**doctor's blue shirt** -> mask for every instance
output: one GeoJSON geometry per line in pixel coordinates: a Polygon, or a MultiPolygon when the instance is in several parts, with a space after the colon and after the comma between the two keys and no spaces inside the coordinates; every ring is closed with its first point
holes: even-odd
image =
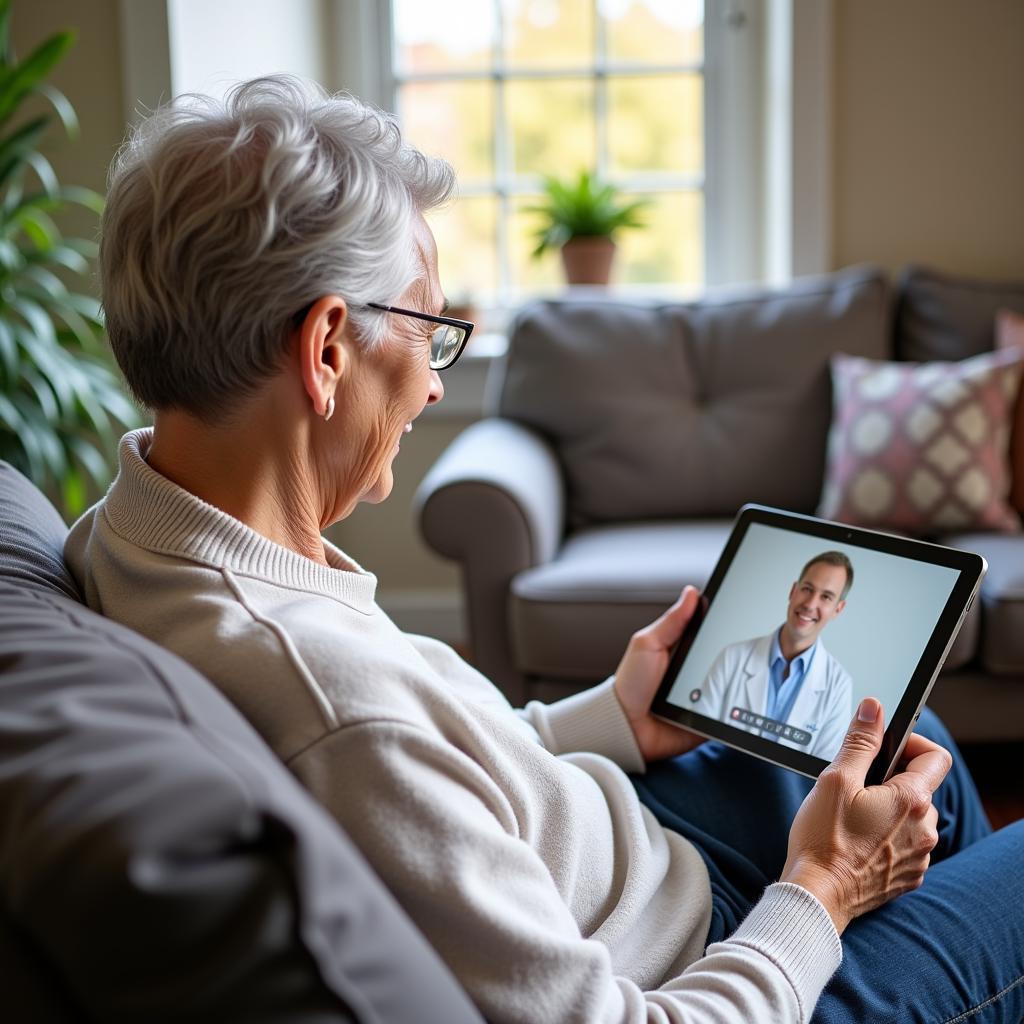
{"type": "MultiPolygon", "coordinates": [[[[817,642],[791,661],[788,678],[783,679],[786,663],[779,641],[779,630],[773,636],[769,657],[769,684],[767,688],[765,712],[766,717],[783,723],[787,722],[799,693],[801,685],[809,670],[817,647],[817,642]]],[[[777,742],[780,737],[772,732],[763,732],[762,737],[777,742]]]]}

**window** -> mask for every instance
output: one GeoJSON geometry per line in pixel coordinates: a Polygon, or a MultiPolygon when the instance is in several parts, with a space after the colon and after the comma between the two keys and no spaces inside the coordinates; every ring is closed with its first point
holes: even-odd
{"type": "Polygon", "coordinates": [[[543,176],[571,177],[586,169],[619,186],[626,198],[646,198],[645,227],[619,235],[618,279],[623,286],[698,287],[704,283],[705,155],[705,43],[704,0],[433,0],[392,0],[390,69],[394,105],[408,138],[425,151],[442,154],[455,165],[461,185],[457,202],[432,217],[446,286],[453,295],[469,294],[484,304],[512,305],[524,296],[559,289],[562,279],[557,252],[531,259],[538,218],[529,208],[539,200],[543,176]]]}
{"type": "Polygon", "coordinates": [[[180,91],[222,92],[230,82],[259,73],[286,71],[318,79],[330,89],[348,89],[369,101],[398,111],[415,142],[454,161],[460,174],[461,199],[436,219],[446,290],[470,292],[481,306],[513,307],[524,297],[560,288],[561,274],[556,254],[531,262],[531,205],[546,171],[568,176],[586,167],[651,202],[646,229],[621,234],[617,281],[622,288],[664,295],[705,285],[786,277],[794,267],[805,273],[825,269],[828,246],[828,88],[830,22],[826,4],[793,5],[762,0],[378,0],[217,0],[119,0],[125,42],[127,115],[180,91]],[[160,10],[165,14],[166,34],[154,31],[160,10]]]}

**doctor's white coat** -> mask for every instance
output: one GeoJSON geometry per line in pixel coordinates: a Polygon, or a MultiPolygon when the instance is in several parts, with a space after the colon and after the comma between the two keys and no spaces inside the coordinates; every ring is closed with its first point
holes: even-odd
{"type": "MultiPolygon", "coordinates": [[[[805,745],[780,737],[779,743],[828,761],[832,760],[839,749],[852,717],[852,679],[844,668],[825,648],[819,638],[810,669],[803,679],[787,723],[811,734],[812,740],[805,745]]],[[[691,710],[753,733],[759,733],[758,729],[729,719],[731,708],[738,707],[760,715],[765,715],[769,682],[769,661],[773,634],[732,644],[723,649],[715,659],[700,689],[699,699],[689,704],[691,710]]]]}

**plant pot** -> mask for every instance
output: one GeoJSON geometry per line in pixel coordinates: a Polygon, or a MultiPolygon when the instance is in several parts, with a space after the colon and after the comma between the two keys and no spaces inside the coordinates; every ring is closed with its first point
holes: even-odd
{"type": "Polygon", "coordinates": [[[608,285],[615,252],[615,243],[607,236],[577,236],[565,243],[561,250],[562,259],[568,285],[608,285]]]}

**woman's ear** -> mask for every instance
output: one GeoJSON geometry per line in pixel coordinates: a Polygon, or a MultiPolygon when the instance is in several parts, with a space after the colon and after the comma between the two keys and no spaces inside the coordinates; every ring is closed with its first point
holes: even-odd
{"type": "Polygon", "coordinates": [[[346,327],[348,322],[346,301],[339,296],[329,295],[317,300],[311,307],[298,329],[298,356],[303,385],[316,415],[329,418],[333,410],[335,392],[343,376],[349,370],[346,327]]]}

